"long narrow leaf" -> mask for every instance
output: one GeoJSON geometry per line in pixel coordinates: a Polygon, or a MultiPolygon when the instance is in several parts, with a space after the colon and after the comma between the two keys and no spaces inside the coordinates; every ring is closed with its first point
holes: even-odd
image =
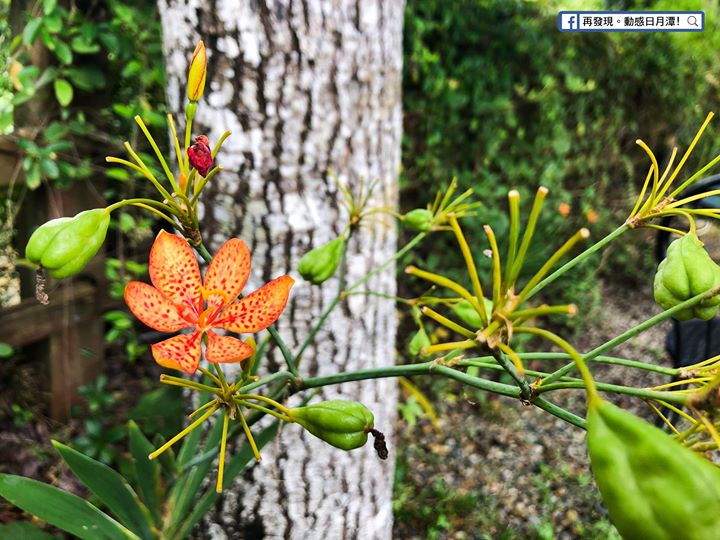
{"type": "Polygon", "coordinates": [[[144,503],[151,513],[156,525],[161,525],[161,498],[160,466],[157,460],[151,460],[147,457],[154,449],[152,443],[148,440],[134,421],[130,421],[128,425],[129,445],[135,471],[137,488],[144,503]]]}
{"type": "Polygon", "coordinates": [[[152,524],[149,512],[124,478],[118,473],[106,465],[56,441],[52,441],[57,451],[73,472],[124,525],[143,538],[151,539],[155,536],[151,531],[152,524]]]}
{"type": "MultiPolygon", "coordinates": [[[[193,511],[183,523],[177,533],[173,536],[174,540],[180,540],[185,538],[192,530],[195,526],[215,503],[221,494],[217,493],[213,484],[211,484],[206,492],[194,507],[193,511]]],[[[249,444],[246,440],[240,450],[234,455],[226,466],[225,472],[226,486],[232,483],[233,481],[254,457],[253,453],[249,444]]],[[[275,422],[263,430],[255,439],[258,449],[262,449],[267,443],[274,439],[278,432],[279,426],[279,422],[275,422]]]]}
{"type": "Polygon", "coordinates": [[[0,474],[0,495],[13,504],[47,522],[84,540],[143,540],[135,534],[85,500],[72,494],[49,485],[22,476],[0,474]]]}
{"type": "MultiPolygon", "coordinates": [[[[209,459],[193,467],[177,482],[173,489],[171,494],[169,507],[170,511],[170,518],[168,528],[173,531],[186,515],[190,507],[197,498],[198,492],[203,482],[207,476],[213,464],[214,459],[209,459]]],[[[220,436],[222,431],[222,422],[215,422],[208,434],[205,449],[219,447],[220,436]]]]}

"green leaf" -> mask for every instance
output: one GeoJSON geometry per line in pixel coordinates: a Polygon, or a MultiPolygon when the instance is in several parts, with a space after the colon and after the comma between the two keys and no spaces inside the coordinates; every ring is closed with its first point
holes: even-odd
{"type": "Polygon", "coordinates": [[[71,46],[74,51],[80,54],[90,54],[98,52],[100,50],[100,46],[93,41],[82,36],[75,36],[71,42],[71,46]]]}
{"type": "MultiPolygon", "coordinates": [[[[215,490],[215,486],[211,485],[199,501],[195,504],[191,513],[182,524],[175,538],[185,538],[195,526],[215,503],[220,495],[215,490]]],[[[226,464],[225,473],[226,484],[224,488],[231,484],[254,457],[253,453],[248,442],[246,440],[239,452],[226,464]]],[[[274,439],[278,432],[279,422],[275,422],[262,431],[255,437],[255,441],[259,450],[263,448],[269,442],[274,439]]]]}
{"type": "Polygon", "coordinates": [[[43,12],[47,14],[55,10],[55,8],[57,4],[57,0],[43,0],[43,12]]]}
{"type": "Polygon", "coordinates": [[[143,538],[152,538],[150,516],[148,510],[138,499],[137,495],[121,475],[106,465],[86,456],[67,446],[53,440],[52,442],[58,452],[74,473],[120,521],[143,538]]]}
{"type": "Polygon", "coordinates": [[[136,477],[136,482],[142,499],[150,511],[157,525],[161,526],[162,520],[161,516],[162,512],[160,492],[161,488],[160,481],[160,466],[156,460],[151,460],[147,457],[155,448],[145,436],[135,422],[131,420],[128,424],[129,444],[136,477]]]}
{"type": "Polygon", "coordinates": [[[115,168],[110,168],[106,170],[106,176],[113,179],[118,180],[128,180],[130,176],[128,171],[124,168],[114,167],[115,168]]]}
{"type": "Polygon", "coordinates": [[[53,160],[48,158],[44,158],[40,160],[40,166],[42,171],[48,178],[53,179],[57,179],[59,175],[59,169],[57,163],[53,160]]]}
{"type": "Polygon", "coordinates": [[[54,13],[43,17],[44,26],[46,30],[52,34],[57,34],[62,30],[63,26],[63,22],[61,16],[58,14],[54,13]]]}
{"type": "Polygon", "coordinates": [[[37,38],[38,32],[43,21],[43,18],[35,18],[30,20],[23,30],[22,40],[25,45],[31,45],[35,40],[37,38]]]}
{"type": "Polygon", "coordinates": [[[42,178],[41,175],[40,167],[37,161],[33,161],[30,165],[25,172],[25,180],[28,187],[32,190],[36,189],[40,186],[42,178]]]}
{"type": "Polygon", "coordinates": [[[59,139],[63,137],[68,133],[69,129],[64,123],[60,122],[51,122],[44,131],[43,135],[45,140],[49,142],[59,139]]]}
{"type": "Polygon", "coordinates": [[[3,538],[17,540],[57,540],[57,537],[47,533],[31,522],[27,521],[18,521],[0,525],[0,538],[3,538]]]}
{"type": "Polygon", "coordinates": [[[14,352],[14,350],[12,346],[6,343],[2,342],[0,342],[0,358],[8,358],[12,356],[14,352]]]}
{"type": "Polygon", "coordinates": [[[47,522],[84,540],[141,540],[140,538],[86,500],[52,486],[21,476],[0,474],[0,495],[11,503],[47,522]]]}
{"type": "Polygon", "coordinates": [[[85,66],[81,67],[70,67],[64,70],[65,75],[71,80],[74,85],[83,90],[87,90],[88,91],[101,88],[105,85],[106,81],[105,77],[102,71],[96,67],[92,66],[85,66]]]}
{"type": "Polygon", "coordinates": [[[55,41],[55,46],[53,51],[58,59],[63,63],[67,65],[72,64],[73,57],[72,52],[70,48],[65,42],[58,40],[55,41]]]}
{"type": "Polygon", "coordinates": [[[54,88],[56,97],[61,106],[66,107],[72,102],[73,98],[73,88],[66,80],[62,79],[56,79],[54,83],[54,88]]]}

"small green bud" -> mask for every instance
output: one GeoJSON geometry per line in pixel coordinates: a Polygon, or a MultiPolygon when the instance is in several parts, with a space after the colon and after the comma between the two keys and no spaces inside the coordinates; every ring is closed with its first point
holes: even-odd
{"type": "Polygon", "coordinates": [[[340,237],[313,249],[304,255],[301,259],[298,266],[298,271],[305,280],[315,284],[320,284],[327,280],[334,274],[342,259],[345,245],[344,237],[340,237]]]}
{"type": "Polygon", "coordinates": [[[403,216],[402,220],[410,227],[423,232],[427,232],[431,230],[434,222],[434,215],[430,210],[418,208],[410,211],[403,216]]]}
{"type": "Polygon", "coordinates": [[[372,412],[361,403],[355,401],[332,400],[290,410],[289,415],[291,419],[299,424],[312,434],[333,446],[345,450],[350,450],[361,447],[367,442],[368,434],[374,428],[374,418],[372,412]]]}
{"type": "Polygon", "coordinates": [[[104,242],[110,219],[110,213],[104,208],[84,211],[71,218],[65,217],[52,220],[40,226],[32,235],[26,248],[26,256],[28,260],[48,270],[49,275],[57,279],[70,277],[80,272],[94,256],[104,242]]]}
{"type": "Polygon", "coordinates": [[[421,356],[421,350],[431,345],[430,340],[424,328],[420,328],[415,334],[411,340],[408,346],[408,352],[413,356],[421,356]]]}
{"type": "MultiPolygon", "coordinates": [[[[703,247],[702,242],[693,234],[688,234],[673,241],[668,248],[666,257],[659,265],[654,281],[654,297],[656,302],[665,309],[669,309],[691,298],[720,285],[720,267],[710,257],[703,247]]],[[[673,316],[680,320],[686,320],[694,318],[709,320],[715,316],[720,305],[720,295],[718,295],[677,313],[673,316]]]]}
{"type": "MultiPolygon", "coordinates": [[[[472,305],[466,300],[464,299],[450,306],[452,310],[458,318],[472,329],[478,329],[484,327],[480,316],[472,305]]],[[[490,319],[492,312],[492,301],[484,297],[484,304],[488,320],[490,319]]]]}

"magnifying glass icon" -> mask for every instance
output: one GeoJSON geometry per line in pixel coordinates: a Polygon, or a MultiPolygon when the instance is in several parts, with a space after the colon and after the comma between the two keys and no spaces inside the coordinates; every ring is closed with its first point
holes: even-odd
{"type": "Polygon", "coordinates": [[[696,16],[692,15],[693,16],[689,16],[687,20],[688,24],[696,27],[699,27],[698,21],[696,16]]]}

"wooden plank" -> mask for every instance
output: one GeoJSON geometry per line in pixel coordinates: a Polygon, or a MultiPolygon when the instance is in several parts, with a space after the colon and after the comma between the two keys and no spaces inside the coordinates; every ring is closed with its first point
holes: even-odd
{"type": "Polygon", "coordinates": [[[96,313],[98,300],[96,287],[86,282],[79,282],[64,286],[55,291],[50,291],[50,304],[46,306],[41,304],[34,298],[25,299],[20,304],[0,311],[0,341],[6,342],[14,347],[20,347],[49,337],[54,333],[60,332],[64,326],[71,324],[76,325],[91,318],[96,317],[96,313]],[[68,314],[67,307],[68,302],[73,304],[72,321],[65,320],[68,314]]]}

